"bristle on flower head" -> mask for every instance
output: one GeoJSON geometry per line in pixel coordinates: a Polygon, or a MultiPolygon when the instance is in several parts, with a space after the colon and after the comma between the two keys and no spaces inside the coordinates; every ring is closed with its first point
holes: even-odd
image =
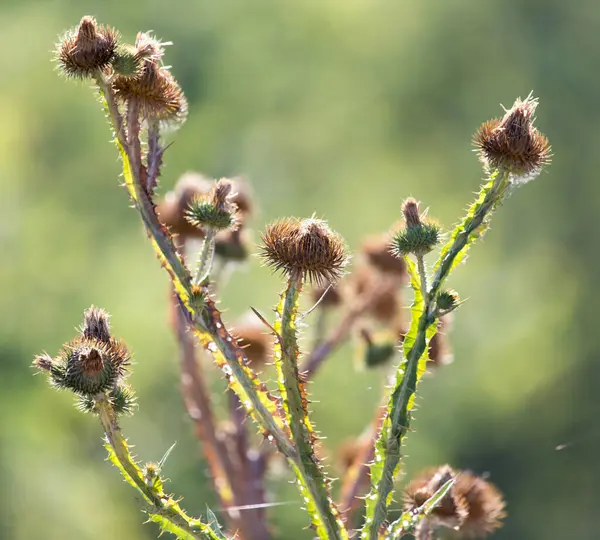
{"type": "Polygon", "coordinates": [[[539,101],[531,96],[524,100],[517,98],[512,107],[506,111],[502,119],[495,119],[485,122],[475,134],[473,142],[479,153],[480,159],[485,166],[491,169],[498,169],[505,170],[518,178],[530,179],[538,175],[542,168],[550,162],[551,150],[547,138],[534,127],[534,114],[539,101]]]}
{"type": "Polygon", "coordinates": [[[118,41],[118,33],[111,28],[99,25],[92,16],[84,16],[76,29],[68,31],[61,39],[56,48],[56,59],[61,70],[68,76],[79,78],[90,77],[108,67],[113,59],[118,41]]]}
{"type": "Polygon", "coordinates": [[[237,226],[236,216],[237,212],[237,207],[232,200],[232,182],[225,178],[223,178],[214,184],[210,193],[206,195],[199,195],[194,197],[191,201],[187,210],[186,217],[191,224],[197,227],[219,231],[234,228],[237,226]]]}
{"type": "Polygon", "coordinates": [[[280,270],[289,275],[302,275],[309,281],[318,285],[326,281],[334,283],[340,278],[347,263],[347,258],[343,241],[341,237],[330,229],[325,221],[313,218],[301,220],[296,218],[285,218],[268,225],[261,237],[263,242],[261,255],[266,264],[276,271],[280,270]]]}
{"type": "Polygon", "coordinates": [[[91,306],[84,314],[84,321],[81,332],[84,338],[96,339],[105,343],[109,343],[111,337],[110,332],[109,315],[105,310],[91,306]]]}

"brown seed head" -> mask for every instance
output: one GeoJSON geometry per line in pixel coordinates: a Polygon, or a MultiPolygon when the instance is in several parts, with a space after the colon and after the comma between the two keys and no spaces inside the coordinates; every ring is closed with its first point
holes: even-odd
{"type": "Polygon", "coordinates": [[[137,77],[119,76],[115,77],[113,84],[116,98],[122,103],[135,102],[139,107],[142,118],[151,118],[157,120],[173,121],[180,122],[184,120],[187,114],[187,101],[179,85],[168,70],[164,67],[159,66],[157,62],[150,58],[145,60],[144,64],[137,77]]]}
{"type": "Polygon", "coordinates": [[[392,252],[392,243],[388,234],[368,237],[362,244],[362,252],[370,265],[382,272],[398,275],[404,283],[407,279],[406,263],[403,258],[395,256],[392,252]]]}
{"type": "Polygon", "coordinates": [[[57,46],[56,55],[59,66],[66,75],[78,78],[92,77],[96,72],[106,69],[112,61],[118,43],[118,34],[114,29],[99,25],[92,16],[84,16],[76,29],[69,31],[63,36],[57,46]]]}
{"type": "Polygon", "coordinates": [[[105,343],[109,343],[111,337],[110,332],[109,315],[105,310],[91,306],[84,314],[84,322],[81,331],[83,337],[86,338],[96,339],[105,343]]]}
{"type": "Polygon", "coordinates": [[[539,101],[531,96],[523,101],[518,97],[511,109],[507,110],[502,119],[495,119],[485,122],[479,129],[474,137],[474,144],[479,152],[480,159],[485,166],[491,169],[500,169],[508,171],[516,177],[530,178],[538,175],[542,168],[550,162],[551,150],[547,138],[534,127],[534,114],[539,101]]]}
{"type": "Polygon", "coordinates": [[[398,276],[394,274],[381,272],[369,265],[362,265],[357,267],[351,275],[349,280],[351,293],[358,298],[362,298],[367,300],[365,311],[369,315],[382,322],[388,323],[397,322],[400,312],[401,297],[398,276]]]}
{"type": "Polygon", "coordinates": [[[407,486],[404,493],[405,499],[405,509],[414,511],[430,498],[448,479],[455,478],[455,483],[448,494],[442,499],[441,504],[432,511],[430,518],[438,525],[456,529],[461,536],[471,538],[483,537],[501,526],[501,521],[505,514],[504,510],[505,504],[500,493],[495,486],[483,479],[468,472],[459,471],[455,472],[448,465],[426,471],[420,475],[407,486]]]}
{"type": "Polygon", "coordinates": [[[450,329],[452,319],[452,315],[448,314],[441,317],[438,322],[438,330],[429,343],[429,356],[428,367],[436,367],[446,365],[452,363],[453,358],[447,336],[450,329]]]}
{"type": "Polygon", "coordinates": [[[263,245],[261,255],[266,264],[277,271],[281,270],[290,275],[303,274],[308,281],[319,285],[327,281],[334,283],[340,278],[347,263],[347,258],[342,238],[328,227],[325,221],[313,218],[301,220],[296,218],[286,218],[277,221],[267,226],[262,236],[263,245]]]}
{"type": "Polygon", "coordinates": [[[236,229],[229,229],[221,231],[216,235],[215,242],[215,254],[226,261],[233,262],[240,262],[246,260],[249,255],[249,246],[250,242],[248,238],[248,231],[240,226],[236,229]]]}

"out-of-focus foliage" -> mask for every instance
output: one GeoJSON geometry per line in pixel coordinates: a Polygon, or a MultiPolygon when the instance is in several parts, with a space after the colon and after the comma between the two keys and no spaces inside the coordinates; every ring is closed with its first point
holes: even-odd
{"type": "MultiPolygon", "coordinates": [[[[131,381],[139,395],[140,410],[124,426],[141,459],[159,459],[175,439],[179,442],[164,470],[195,515],[216,503],[179,395],[176,350],[167,322],[168,278],[160,268],[118,181],[119,165],[100,106],[88,88],[58,79],[49,60],[56,36],[88,13],[119,28],[130,41],[138,30],[153,29],[160,38],[175,42],[166,55],[190,102],[190,116],[167,153],[162,188],[167,190],[182,172],[193,168],[214,176],[247,173],[263,206],[257,225],[287,214],[324,217],[356,248],[362,235],[385,230],[398,219],[401,199],[412,193],[449,227],[461,215],[482,174],[469,142],[478,124],[533,89],[540,98],[538,125],[549,137],[556,155],[548,171],[504,205],[484,243],[475,247],[466,266],[457,270],[451,284],[467,301],[456,315],[452,339],[456,361],[425,382],[408,450],[408,470],[444,463],[485,473],[507,494],[509,518],[494,539],[594,538],[597,528],[598,483],[600,342],[597,337],[600,189],[597,182],[600,11],[596,1],[522,0],[491,2],[429,0],[405,2],[375,0],[303,1],[89,2],[4,1],[0,6],[0,208],[0,319],[1,428],[0,433],[0,537],[18,540],[74,538],[89,540],[155,538],[154,525],[142,525],[138,502],[104,458],[99,425],[73,408],[71,396],[54,394],[28,367],[34,354],[45,348],[54,354],[91,302],[112,312],[114,333],[127,339],[137,361],[131,381]]],[[[362,431],[380,392],[379,374],[356,375],[348,348],[330,360],[311,387],[316,422],[331,453],[342,439],[362,431]]],[[[232,279],[223,295],[229,321],[252,305],[266,314],[275,303],[280,280],[254,263],[232,279]]],[[[295,490],[284,477],[272,479],[272,502],[290,502],[270,510],[278,539],[310,538],[295,490]]]]}

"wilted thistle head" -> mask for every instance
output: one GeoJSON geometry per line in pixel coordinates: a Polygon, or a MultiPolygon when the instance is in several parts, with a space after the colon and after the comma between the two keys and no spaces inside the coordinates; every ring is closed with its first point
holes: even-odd
{"type": "Polygon", "coordinates": [[[35,358],[34,365],[39,371],[47,374],[50,382],[56,389],[68,389],[80,396],[80,409],[91,411],[94,407],[94,399],[101,394],[107,395],[118,413],[130,411],[134,401],[133,393],[124,384],[131,356],[123,343],[111,337],[108,322],[108,314],[99,308],[92,307],[85,312],[81,333],[72,340],[64,345],[55,359],[44,353],[35,358]]]}
{"type": "Polygon", "coordinates": [[[530,95],[524,100],[518,97],[510,109],[506,110],[502,119],[495,119],[485,122],[479,129],[474,137],[474,144],[479,152],[480,159],[487,168],[504,170],[512,174],[514,178],[530,179],[538,175],[543,167],[550,162],[551,150],[547,138],[534,127],[534,114],[539,101],[530,95]]]}
{"type": "Polygon", "coordinates": [[[435,469],[427,470],[409,483],[404,492],[405,507],[406,511],[414,511],[424,504],[439,489],[449,480],[454,478],[455,482],[450,491],[442,500],[440,504],[432,511],[429,517],[433,524],[455,529],[461,537],[470,538],[476,538],[485,536],[501,526],[501,521],[505,514],[504,509],[505,505],[502,496],[495,486],[482,478],[467,472],[455,471],[447,465],[435,469]]]}
{"type": "Polygon", "coordinates": [[[312,283],[319,285],[325,282],[336,283],[341,276],[347,263],[347,258],[343,241],[341,237],[330,229],[325,221],[313,218],[300,220],[296,218],[285,218],[268,225],[261,237],[263,244],[261,252],[261,256],[265,263],[276,271],[282,271],[290,276],[302,276],[312,283]]]}
{"type": "Polygon", "coordinates": [[[215,236],[215,255],[224,261],[229,262],[240,262],[246,260],[249,255],[249,243],[247,229],[238,228],[233,230],[230,229],[221,231],[215,236]]]}
{"type": "Polygon", "coordinates": [[[379,271],[396,275],[400,277],[403,281],[407,279],[406,263],[403,259],[398,257],[392,252],[393,246],[388,234],[370,237],[364,240],[362,245],[361,250],[369,264],[379,271]]]}
{"type": "Polygon", "coordinates": [[[245,354],[254,370],[258,369],[264,366],[270,359],[273,341],[271,336],[265,333],[265,327],[254,318],[241,321],[235,328],[234,333],[238,341],[239,346],[244,349],[245,354]]]}
{"type": "Polygon", "coordinates": [[[56,52],[56,59],[61,70],[68,76],[79,78],[91,77],[99,71],[105,70],[112,62],[118,42],[118,34],[114,29],[99,25],[92,16],[83,16],[78,27],[65,33],[57,45],[56,52]]]}
{"type": "Polygon", "coordinates": [[[440,242],[440,227],[435,221],[427,218],[420,214],[419,208],[419,204],[414,198],[410,197],[404,201],[402,208],[405,224],[394,236],[392,241],[393,245],[392,250],[399,257],[410,254],[422,257],[429,252],[440,242]]]}
{"type": "Polygon", "coordinates": [[[218,231],[235,228],[236,224],[236,219],[237,207],[232,200],[232,184],[230,180],[224,178],[215,183],[210,193],[206,195],[197,195],[190,201],[186,216],[187,220],[196,227],[218,231]]]}
{"type": "Polygon", "coordinates": [[[145,33],[139,33],[136,42],[136,52],[130,51],[131,58],[121,53],[122,57],[117,63],[115,71],[124,73],[115,77],[112,83],[116,98],[123,103],[134,104],[139,108],[142,118],[150,118],[155,120],[172,121],[176,123],[184,121],[187,114],[187,101],[180,87],[167,68],[160,66],[160,58],[163,52],[162,45],[159,41],[145,33]]]}

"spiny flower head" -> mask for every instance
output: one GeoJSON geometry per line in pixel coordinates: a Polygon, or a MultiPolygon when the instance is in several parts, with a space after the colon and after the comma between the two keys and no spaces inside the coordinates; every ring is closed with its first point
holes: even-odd
{"type": "Polygon", "coordinates": [[[142,118],[151,118],[157,120],[183,122],[187,114],[187,101],[180,87],[167,68],[160,65],[159,60],[163,53],[162,43],[145,33],[139,33],[136,42],[137,54],[143,62],[140,68],[135,68],[134,72],[116,76],[112,83],[116,98],[123,103],[134,103],[139,107],[142,118]]]}
{"type": "Polygon", "coordinates": [[[440,227],[436,222],[420,214],[419,209],[419,204],[414,198],[410,197],[404,201],[402,208],[405,221],[405,226],[396,233],[393,239],[393,252],[399,257],[411,254],[421,257],[430,252],[440,241],[440,227]]]}
{"type": "Polygon", "coordinates": [[[195,196],[190,203],[186,215],[189,222],[194,226],[217,231],[235,228],[237,207],[232,201],[232,184],[230,180],[224,178],[216,182],[209,194],[195,196]]]}
{"type": "Polygon", "coordinates": [[[100,395],[107,395],[117,413],[130,412],[134,402],[134,396],[130,389],[123,382],[128,374],[127,369],[130,364],[130,355],[126,347],[122,342],[111,337],[107,312],[93,306],[84,313],[84,322],[79,335],[63,346],[55,359],[44,353],[35,358],[34,365],[39,371],[47,374],[50,382],[56,389],[68,389],[79,396],[79,407],[86,411],[93,411],[96,398],[100,395]]]}
{"type": "Polygon", "coordinates": [[[449,480],[454,478],[455,482],[450,491],[430,514],[429,519],[436,525],[455,529],[461,537],[470,538],[477,538],[485,536],[501,526],[501,521],[505,514],[504,509],[505,505],[502,496],[495,486],[482,478],[465,471],[454,471],[450,466],[446,465],[435,469],[425,471],[411,482],[404,491],[405,509],[409,511],[413,511],[420,507],[439,489],[449,480]]]}
{"type": "Polygon", "coordinates": [[[99,25],[92,16],[83,16],[78,27],[65,33],[57,45],[56,52],[56,59],[61,70],[68,76],[79,78],[91,77],[99,71],[105,70],[112,62],[117,46],[118,34],[114,29],[99,25]]]}
{"type": "Polygon", "coordinates": [[[487,168],[508,171],[515,179],[526,180],[531,179],[538,175],[543,167],[550,162],[551,148],[546,137],[534,127],[535,111],[539,101],[530,95],[524,100],[518,97],[510,109],[506,110],[502,119],[495,119],[485,122],[479,129],[474,137],[474,144],[478,151],[480,159],[487,168]]]}
{"type": "Polygon", "coordinates": [[[334,284],[341,276],[347,263],[347,258],[343,241],[341,237],[330,229],[325,221],[313,218],[308,219],[286,218],[278,220],[267,226],[261,237],[263,243],[261,255],[265,263],[276,271],[280,270],[291,276],[302,275],[311,282],[319,285],[327,281],[334,284]]]}

